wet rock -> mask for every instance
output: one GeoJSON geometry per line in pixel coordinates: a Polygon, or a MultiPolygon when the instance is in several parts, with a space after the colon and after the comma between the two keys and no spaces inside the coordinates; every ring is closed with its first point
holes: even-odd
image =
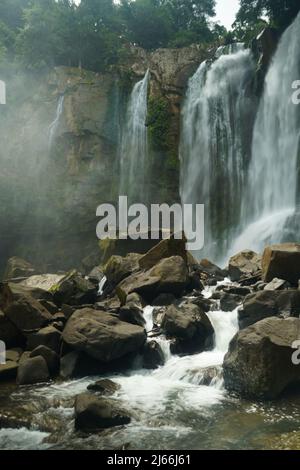
{"type": "Polygon", "coordinates": [[[239,332],[231,341],[228,352],[225,357],[223,365],[224,380],[226,388],[237,393],[242,396],[254,398],[272,399],[276,398],[289,386],[296,383],[300,383],[300,370],[299,365],[294,365],[292,361],[292,355],[295,350],[292,347],[293,342],[299,339],[300,320],[295,318],[282,319],[274,317],[269,317],[239,332]]]}
{"type": "Polygon", "coordinates": [[[256,273],[260,271],[261,267],[261,256],[254,252],[250,250],[245,250],[235,255],[230,258],[228,268],[229,272],[229,276],[232,281],[239,281],[242,277],[255,275],[256,273]]]}
{"type": "Polygon", "coordinates": [[[300,244],[292,243],[286,243],[284,244],[272,245],[265,248],[262,259],[262,266],[263,278],[265,282],[270,282],[276,277],[290,282],[292,285],[297,286],[300,278],[300,244]]]}
{"type": "Polygon", "coordinates": [[[41,383],[49,380],[50,376],[47,364],[45,360],[41,355],[36,357],[30,358],[21,363],[18,368],[17,377],[17,383],[20,385],[41,383]]]}
{"type": "Polygon", "coordinates": [[[35,273],[35,268],[27,261],[21,258],[17,257],[11,257],[13,258],[9,258],[4,274],[3,279],[6,280],[17,278],[21,278],[30,276],[35,273]]]}
{"type": "Polygon", "coordinates": [[[222,294],[222,295],[220,299],[220,305],[221,309],[225,312],[230,312],[232,311],[242,303],[243,299],[243,297],[239,295],[227,293],[222,294]]]}
{"type": "Polygon", "coordinates": [[[117,296],[113,296],[115,297],[108,298],[99,302],[98,301],[95,305],[95,308],[100,310],[104,310],[111,313],[118,313],[121,306],[121,303],[118,297],[117,296]]]}
{"type": "Polygon", "coordinates": [[[6,364],[0,364],[0,382],[3,381],[9,380],[10,379],[15,379],[17,375],[18,367],[18,363],[14,361],[7,361],[6,364]]]}
{"type": "Polygon", "coordinates": [[[91,384],[86,388],[90,391],[93,391],[98,392],[104,395],[112,395],[122,387],[118,384],[108,379],[101,379],[92,384],[91,384]]]}
{"type": "MultiPolygon", "coordinates": [[[[213,304],[211,300],[205,298],[200,294],[199,296],[193,299],[191,299],[191,303],[193,303],[199,307],[205,312],[208,312],[213,304]]],[[[218,298],[220,298],[219,296],[218,298]]]]}
{"type": "Polygon", "coordinates": [[[244,297],[252,292],[251,288],[250,287],[236,286],[233,286],[229,287],[225,287],[224,290],[226,293],[231,294],[237,295],[243,297],[244,297]]]}
{"type": "Polygon", "coordinates": [[[40,299],[39,301],[53,316],[57,314],[58,313],[58,309],[57,305],[53,302],[51,302],[47,300],[40,299]]]}
{"type": "Polygon", "coordinates": [[[198,378],[197,382],[199,386],[200,385],[210,386],[216,379],[221,379],[222,375],[222,367],[218,366],[212,366],[204,368],[203,368],[198,371],[192,371],[198,378]]]}
{"type": "Polygon", "coordinates": [[[173,338],[174,340],[171,346],[171,351],[176,354],[190,354],[199,353],[213,348],[214,340],[214,330],[208,317],[199,307],[191,303],[188,303],[177,307],[173,305],[167,308],[161,326],[168,338],[173,338]]]}
{"type": "Polygon", "coordinates": [[[155,341],[148,341],[145,345],[142,352],[143,356],[143,367],[146,369],[155,369],[159,367],[160,366],[164,365],[164,355],[162,350],[159,344],[155,341]]]}
{"type": "Polygon", "coordinates": [[[186,244],[186,239],[183,233],[180,234],[181,239],[175,239],[173,234],[170,238],[162,240],[139,259],[139,265],[140,269],[144,270],[148,270],[160,262],[163,258],[169,258],[175,256],[180,256],[184,261],[186,265],[187,261],[187,254],[185,246],[186,244]]]}
{"type": "Polygon", "coordinates": [[[163,259],[156,265],[148,271],[134,274],[128,277],[117,286],[123,293],[126,296],[131,293],[135,292],[139,294],[144,298],[150,302],[161,293],[171,293],[177,296],[180,296],[188,283],[188,272],[187,267],[183,259],[177,255],[172,257],[163,259]]]}
{"type": "Polygon", "coordinates": [[[152,302],[152,305],[155,306],[167,306],[173,304],[176,300],[175,296],[173,294],[167,293],[161,293],[163,294],[159,294],[152,302]]]}
{"type": "Polygon", "coordinates": [[[59,357],[57,353],[49,348],[49,347],[42,345],[40,345],[30,352],[29,356],[30,358],[40,356],[44,358],[47,364],[50,374],[52,375],[56,374],[59,368],[59,357]]]}
{"type": "Polygon", "coordinates": [[[300,291],[291,288],[290,290],[276,291],[263,290],[249,295],[244,299],[243,308],[239,309],[238,316],[240,330],[241,329],[245,328],[265,318],[280,315],[285,317],[290,316],[298,316],[300,313],[300,291]]]}
{"type": "Polygon", "coordinates": [[[142,255],[135,253],[130,253],[125,257],[115,255],[110,258],[106,265],[104,269],[104,274],[106,275],[108,282],[115,286],[121,282],[124,279],[140,269],[139,266],[139,260],[142,255]]]}
{"type": "Polygon", "coordinates": [[[0,299],[3,311],[11,323],[13,323],[20,332],[25,333],[32,330],[41,328],[50,321],[52,317],[50,313],[44,308],[42,304],[29,294],[20,293],[11,288],[11,284],[5,284],[1,286],[0,299]]]}
{"type": "Polygon", "coordinates": [[[97,266],[92,269],[88,275],[88,279],[93,282],[95,282],[98,284],[103,279],[104,275],[104,274],[103,270],[99,267],[97,266]]]}
{"type": "Polygon", "coordinates": [[[49,348],[59,354],[60,349],[61,337],[61,332],[52,326],[48,326],[41,329],[37,332],[29,335],[27,341],[27,345],[28,349],[32,350],[41,345],[49,348]]]}
{"type": "Polygon", "coordinates": [[[202,259],[199,264],[198,268],[201,272],[205,274],[205,278],[206,284],[211,285],[215,285],[218,281],[222,281],[227,275],[227,271],[222,269],[218,266],[207,259],[202,259]]]}
{"type": "Polygon", "coordinates": [[[291,287],[291,285],[286,281],[282,279],[276,278],[273,279],[273,280],[264,286],[264,290],[282,290],[291,287]]]}
{"type": "Polygon", "coordinates": [[[76,429],[88,432],[93,432],[107,428],[129,424],[131,420],[129,413],[121,409],[115,401],[106,398],[102,398],[86,393],[82,393],[75,398],[75,425],[76,429]]]}
{"type": "Polygon", "coordinates": [[[124,306],[120,308],[119,312],[119,316],[120,320],[126,322],[143,327],[144,327],[145,323],[144,317],[143,316],[143,312],[135,303],[131,302],[129,302],[124,306]]]}
{"type": "Polygon", "coordinates": [[[122,357],[131,352],[137,352],[144,343],[146,338],[145,332],[142,327],[124,322],[115,316],[106,312],[102,311],[85,308],[75,312],[68,321],[63,332],[63,340],[74,349],[85,353],[98,360],[106,363],[122,357]]]}

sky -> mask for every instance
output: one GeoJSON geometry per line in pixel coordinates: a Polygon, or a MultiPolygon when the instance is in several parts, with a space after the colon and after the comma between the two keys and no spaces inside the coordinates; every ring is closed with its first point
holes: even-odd
{"type": "Polygon", "coordinates": [[[218,21],[228,29],[230,29],[233,22],[234,22],[236,14],[239,8],[239,0],[216,0],[216,15],[215,19],[218,21]]]}
{"type": "MultiPolygon", "coordinates": [[[[216,21],[218,21],[228,29],[230,29],[231,26],[235,19],[235,16],[238,10],[239,6],[239,0],[216,0],[216,18],[215,16],[216,21]]],[[[74,0],[76,4],[80,3],[80,0],[74,0]]]]}

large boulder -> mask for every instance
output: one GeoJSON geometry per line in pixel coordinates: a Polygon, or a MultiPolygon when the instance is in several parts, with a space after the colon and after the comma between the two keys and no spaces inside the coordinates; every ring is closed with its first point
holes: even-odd
{"type": "Polygon", "coordinates": [[[75,312],[68,321],[62,335],[64,341],[75,350],[84,352],[96,359],[105,363],[118,359],[129,353],[137,352],[144,344],[146,337],[145,331],[142,327],[128,323],[122,321],[117,317],[104,311],[96,310],[89,308],[84,308],[75,312]]]}
{"type": "Polygon", "coordinates": [[[30,276],[35,273],[35,268],[27,261],[21,258],[17,257],[12,257],[7,261],[7,265],[4,274],[3,279],[6,280],[17,278],[21,278],[30,276]]]}
{"type": "Polygon", "coordinates": [[[145,323],[145,320],[143,316],[143,311],[138,305],[133,302],[128,302],[128,303],[119,309],[119,316],[120,320],[126,322],[143,327],[144,327],[145,323]]]}
{"type": "Polygon", "coordinates": [[[108,282],[115,286],[115,285],[119,284],[122,280],[135,272],[139,271],[139,260],[142,255],[135,253],[130,253],[125,257],[115,255],[111,256],[104,269],[104,274],[106,275],[108,282]]]}
{"type": "Polygon", "coordinates": [[[28,359],[21,362],[18,368],[17,379],[17,383],[20,385],[40,383],[45,382],[49,380],[50,376],[46,360],[41,356],[37,356],[28,359]]]}
{"type": "Polygon", "coordinates": [[[297,286],[300,278],[300,244],[292,243],[285,243],[287,244],[282,244],[267,246],[264,251],[262,259],[262,271],[265,282],[269,282],[275,277],[283,279],[290,282],[292,285],[297,286]]]}
{"type": "Polygon", "coordinates": [[[172,257],[162,259],[157,265],[145,272],[139,272],[128,277],[121,282],[118,287],[126,296],[132,292],[136,292],[149,301],[151,301],[161,293],[171,293],[179,297],[183,292],[189,281],[187,266],[182,257],[178,256],[174,256],[172,257]]]}
{"type": "Polygon", "coordinates": [[[76,429],[88,432],[98,431],[99,430],[121,425],[130,424],[131,419],[128,413],[120,408],[117,403],[113,400],[89,394],[90,393],[82,393],[75,398],[75,425],[76,429]]]}
{"type": "Polygon", "coordinates": [[[254,252],[250,250],[245,250],[231,257],[229,261],[228,272],[229,270],[229,276],[232,281],[239,281],[243,277],[248,276],[252,276],[258,273],[261,269],[261,256],[254,252]]]}
{"type": "Polygon", "coordinates": [[[15,325],[17,329],[23,333],[26,333],[36,329],[39,329],[49,322],[52,317],[48,310],[37,300],[29,294],[21,292],[20,293],[16,290],[12,289],[10,284],[5,284],[1,286],[0,293],[0,301],[2,309],[9,321],[15,325]]]}
{"type": "Polygon", "coordinates": [[[299,340],[300,320],[297,318],[282,319],[274,317],[269,317],[237,333],[230,343],[229,350],[224,359],[223,367],[225,387],[229,390],[237,393],[242,396],[254,398],[274,399],[280,395],[288,386],[300,382],[300,369],[299,365],[294,365],[292,361],[292,355],[294,351],[292,345],[295,340],[299,340]]]}
{"type": "Polygon", "coordinates": [[[265,290],[250,294],[244,299],[243,306],[238,313],[239,328],[241,329],[245,328],[265,318],[280,315],[284,317],[293,316],[300,316],[300,291],[293,289],[287,290],[271,291],[265,290]]]}
{"type": "Polygon", "coordinates": [[[162,321],[161,327],[167,336],[175,340],[171,347],[172,352],[178,354],[190,354],[199,353],[205,350],[212,349],[214,344],[214,329],[207,315],[196,305],[192,303],[187,303],[178,307],[174,305],[172,305],[167,308],[162,321]]]}
{"type": "Polygon", "coordinates": [[[61,336],[61,332],[57,329],[51,325],[41,329],[35,333],[29,334],[27,341],[27,346],[29,350],[33,350],[39,346],[46,346],[58,354],[60,350],[61,336]]]}
{"type": "Polygon", "coordinates": [[[182,232],[179,239],[175,239],[173,235],[169,238],[162,240],[139,259],[139,265],[141,270],[147,270],[151,268],[165,258],[169,258],[173,256],[180,256],[187,264],[187,254],[185,246],[186,246],[186,238],[182,232]]]}

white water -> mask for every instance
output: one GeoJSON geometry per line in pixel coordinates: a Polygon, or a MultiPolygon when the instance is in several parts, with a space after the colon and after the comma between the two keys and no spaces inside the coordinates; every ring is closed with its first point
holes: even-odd
{"type": "Polygon", "coordinates": [[[143,201],[143,195],[145,188],[146,177],[147,153],[148,148],[147,141],[147,130],[146,125],[147,109],[148,86],[150,74],[148,69],[142,81],[135,84],[131,94],[127,109],[125,128],[122,136],[120,162],[120,194],[127,195],[132,202],[143,201]]]}
{"type": "Polygon", "coordinates": [[[277,242],[284,241],[284,229],[287,221],[295,211],[296,207],[298,172],[298,159],[300,155],[300,116],[299,107],[292,102],[292,83],[300,78],[300,13],[292,25],[286,30],[281,39],[269,70],[266,76],[263,95],[260,104],[255,124],[252,145],[252,157],[248,175],[248,189],[244,193],[243,209],[240,227],[240,235],[230,251],[235,252],[242,247],[261,251],[266,242],[277,242]]]}
{"type": "Polygon", "coordinates": [[[183,203],[205,204],[205,246],[203,254],[215,260],[228,249],[228,241],[232,236],[232,229],[239,219],[240,208],[239,203],[245,185],[245,170],[247,155],[247,133],[245,129],[251,128],[252,97],[247,96],[247,86],[254,72],[254,65],[250,51],[244,49],[242,44],[237,44],[232,47],[219,49],[216,55],[217,59],[211,64],[207,61],[203,62],[189,82],[188,89],[182,116],[182,133],[180,147],[181,169],[181,198],[183,203]]]}
{"type": "Polygon", "coordinates": [[[64,95],[61,95],[59,98],[56,111],[56,115],[54,120],[50,125],[48,129],[48,146],[49,150],[51,149],[55,138],[58,127],[60,122],[60,118],[62,114],[63,110],[64,102],[64,95]]]}
{"type": "Polygon", "coordinates": [[[105,276],[103,276],[99,283],[98,291],[98,295],[102,295],[104,291],[104,287],[107,281],[107,277],[105,276]]]}

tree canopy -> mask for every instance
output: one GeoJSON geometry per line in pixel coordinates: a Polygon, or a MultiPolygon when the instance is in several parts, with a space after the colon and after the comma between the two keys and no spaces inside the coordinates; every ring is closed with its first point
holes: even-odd
{"type": "Polygon", "coordinates": [[[284,28],[293,20],[300,8],[300,0],[240,0],[240,6],[233,32],[228,34],[224,27],[213,21],[215,13],[215,0],[121,0],[117,2],[110,0],[83,0],[79,3],[72,0],[0,0],[0,60],[6,57],[10,62],[17,61],[32,69],[62,65],[78,66],[97,71],[105,69],[108,65],[117,63],[129,43],[151,50],[161,47],[181,47],[196,43],[212,44],[229,41],[233,39],[250,39],[265,25],[267,20],[275,27],[284,28]]]}

